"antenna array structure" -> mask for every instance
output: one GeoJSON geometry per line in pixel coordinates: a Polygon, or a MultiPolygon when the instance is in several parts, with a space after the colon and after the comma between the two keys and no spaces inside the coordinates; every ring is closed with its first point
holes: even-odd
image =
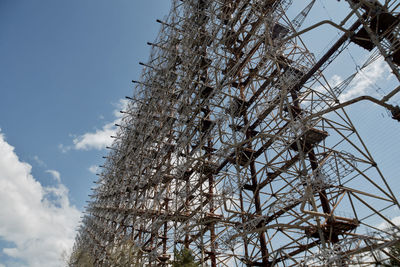
{"type": "Polygon", "coordinates": [[[347,80],[332,88],[323,76],[323,70],[351,42],[382,55],[399,79],[399,55],[397,1],[386,1],[385,6],[373,1],[349,1],[354,22],[320,59],[316,59],[303,44],[298,31],[315,1],[311,1],[295,18],[290,19],[286,11],[293,2],[289,0],[173,0],[170,15],[161,24],[159,36],[152,46],[150,60],[146,64],[140,81],[136,81],[135,95],[131,98],[113,145],[95,187],[76,240],[74,250],[84,250],[94,257],[96,266],[170,266],[179,250],[189,249],[201,266],[369,266],[378,259],[395,258],[388,248],[399,243],[399,229],[389,218],[399,207],[399,203],[346,113],[339,105],[338,97],[348,84],[347,80]],[[377,227],[384,222],[387,227],[377,227]]]}

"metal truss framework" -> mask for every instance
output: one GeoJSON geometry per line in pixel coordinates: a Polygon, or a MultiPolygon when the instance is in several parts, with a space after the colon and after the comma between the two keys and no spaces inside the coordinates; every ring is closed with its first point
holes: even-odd
{"type": "MultiPolygon", "coordinates": [[[[388,1],[384,4],[374,1],[348,0],[351,13],[338,27],[343,30],[343,35],[320,59],[316,59],[307,49],[301,39],[301,26],[316,0],[305,2],[305,7],[293,18],[289,18],[287,12],[292,0],[173,0],[170,14],[165,21],[158,21],[162,26],[157,41],[148,44],[152,47],[149,63],[142,63],[144,70],[129,104],[96,186],[76,239],[75,250],[84,249],[94,256],[96,266],[116,266],[115,261],[128,266],[169,266],[174,259],[174,252],[187,248],[192,251],[197,261],[204,266],[368,266],[377,259],[394,258],[387,248],[396,244],[399,238],[399,228],[388,218],[394,209],[399,210],[399,203],[338,100],[355,75],[332,88],[323,76],[323,71],[351,41],[372,52],[364,68],[382,55],[400,81],[400,53],[398,7],[399,1],[388,1]],[[377,227],[384,221],[388,227],[377,227]]],[[[376,101],[390,110],[394,119],[400,120],[400,110],[386,102],[399,90],[395,90],[384,99],[376,101]]]]}

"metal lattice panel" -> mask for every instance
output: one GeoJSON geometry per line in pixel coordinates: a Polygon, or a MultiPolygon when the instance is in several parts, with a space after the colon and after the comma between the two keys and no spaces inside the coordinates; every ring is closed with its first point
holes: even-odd
{"type": "Polygon", "coordinates": [[[141,80],[136,82],[135,93],[130,102],[93,194],[76,241],[75,249],[85,249],[94,257],[96,266],[169,266],[174,258],[174,251],[187,247],[203,266],[369,266],[374,255],[389,257],[386,249],[399,240],[399,228],[388,219],[388,207],[400,207],[397,200],[344,110],[338,106],[338,96],[348,84],[349,79],[332,88],[322,74],[322,69],[341,52],[344,45],[351,41],[365,47],[376,47],[388,62],[394,73],[399,77],[397,57],[398,36],[397,1],[387,1],[385,6],[369,1],[348,1],[358,20],[347,30],[354,35],[345,33],[323,57],[316,59],[305,46],[298,32],[315,1],[309,1],[296,17],[290,19],[286,12],[293,2],[286,0],[214,0],[174,0],[168,19],[160,21],[161,29],[157,41],[153,42],[149,61],[145,63],[141,80]],[[375,226],[383,220],[391,228],[380,229],[375,226]]]}

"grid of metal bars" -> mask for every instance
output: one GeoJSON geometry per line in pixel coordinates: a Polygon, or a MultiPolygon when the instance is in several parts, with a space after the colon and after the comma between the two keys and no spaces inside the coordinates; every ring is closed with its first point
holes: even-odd
{"type": "Polygon", "coordinates": [[[323,77],[322,70],[351,41],[361,46],[376,47],[399,78],[397,58],[397,1],[386,1],[385,6],[373,1],[348,1],[357,20],[320,59],[316,59],[304,45],[298,33],[315,0],[307,2],[296,17],[290,19],[285,11],[292,5],[292,0],[173,0],[170,14],[165,21],[159,21],[161,28],[157,41],[148,44],[153,47],[149,61],[144,64],[141,81],[134,81],[136,86],[114,142],[95,187],[76,240],[74,250],[84,250],[94,257],[96,266],[169,266],[174,260],[174,252],[186,248],[191,250],[197,262],[204,266],[368,266],[378,257],[392,257],[387,248],[397,243],[399,228],[389,220],[389,210],[400,208],[397,200],[344,110],[337,107],[339,95],[348,84],[348,80],[332,88],[323,77]],[[391,226],[383,229],[377,227],[382,221],[391,226]]]}

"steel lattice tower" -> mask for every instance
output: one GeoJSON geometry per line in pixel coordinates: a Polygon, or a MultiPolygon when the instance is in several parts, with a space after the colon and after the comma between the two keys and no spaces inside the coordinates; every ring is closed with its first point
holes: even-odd
{"type": "Polygon", "coordinates": [[[396,120],[400,120],[400,108],[387,103],[400,87],[379,100],[366,95],[341,104],[338,99],[355,75],[332,87],[322,73],[350,42],[372,52],[365,66],[380,57],[384,58],[396,77],[400,80],[399,1],[388,1],[348,0],[349,16],[340,24],[328,23],[342,30],[342,35],[319,59],[310,53],[301,40],[301,33],[313,29],[300,28],[316,0],[306,1],[302,10],[291,19],[287,12],[292,0],[174,0],[168,17],[161,23],[161,30],[156,41],[148,44],[153,47],[149,61],[145,63],[141,80],[136,82],[135,92],[127,109],[90,201],[76,240],[74,251],[83,250],[94,256],[96,266],[170,266],[174,259],[174,252],[186,248],[191,250],[197,262],[204,266],[371,266],[374,260],[394,257],[387,248],[399,243],[399,229],[389,218],[389,210],[399,209],[399,203],[343,108],[360,100],[370,100],[388,109],[396,120]],[[383,222],[389,227],[376,227],[383,222]]]}

